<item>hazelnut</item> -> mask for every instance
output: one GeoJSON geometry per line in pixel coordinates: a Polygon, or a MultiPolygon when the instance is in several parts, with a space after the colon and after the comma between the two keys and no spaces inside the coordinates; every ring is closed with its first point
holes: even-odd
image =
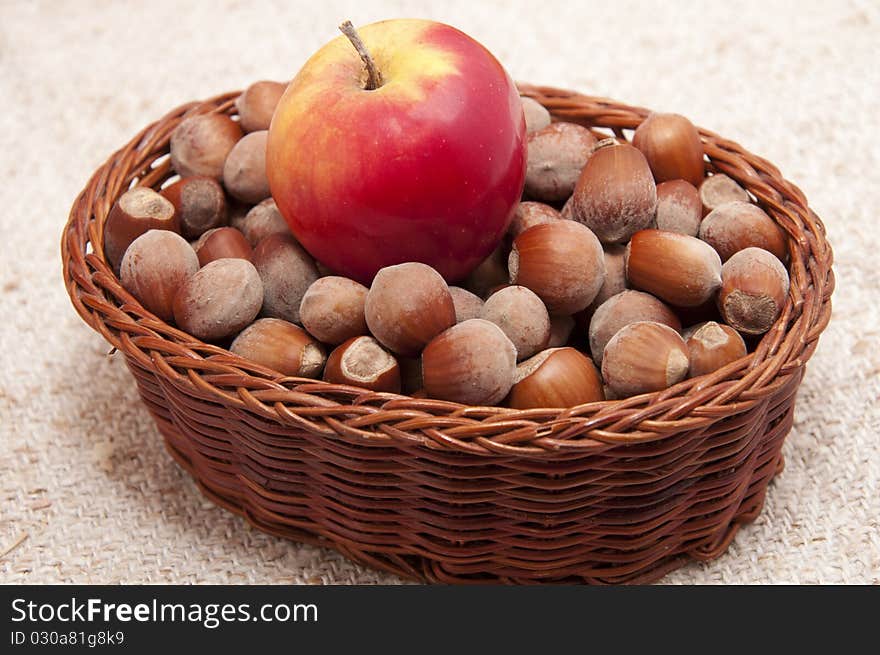
{"type": "Polygon", "coordinates": [[[747,354],[746,345],[741,335],[734,328],[712,321],[696,325],[684,335],[689,355],[689,377],[695,377],[710,373],[721,368],[726,365],[743,357],[747,354]]]}
{"type": "Polygon", "coordinates": [[[117,273],[120,263],[126,250],[134,240],[149,230],[166,230],[178,233],[181,229],[173,204],[149,187],[134,187],[121,195],[109,211],[104,227],[104,252],[108,262],[117,273]]]}
{"type": "Polygon", "coordinates": [[[303,297],[310,285],[318,279],[318,273],[313,259],[291,235],[274,234],[263,239],[253,251],[252,260],[261,278],[264,292],[262,315],[269,317],[280,318],[295,323],[300,323],[300,306],[303,297]]]}
{"type": "Polygon", "coordinates": [[[356,336],[346,341],[333,350],[327,361],[323,379],[328,382],[356,386],[379,392],[401,393],[401,371],[397,360],[390,354],[371,336],[356,336]]]}
{"type": "Polygon", "coordinates": [[[201,176],[194,176],[180,179],[162,190],[160,194],[174,205],[180,225],[181,233],[186,239],[196,239],[209,230],[226,225],[228,217],[228,208],[225,194],[221,185],[215,179],[201,176]]]}
{"type": "Polygon", "coordinates": [[[558,348],[566,345],[569,341],[576,324],[575,320],[572,316],[564,315],[554,316],[550,318],[550,337],[546,347],[551,348],[558,348]]]}
{"type": "Polygon", "coordinates": [[[625,267],[625,257],[626,249],[624,245],[610,244],[603,247],[603,255],[605,266],[605,273],[602,286],[591,304],[586,310],[591,316],[595,309],[607,300],[625,290],[627,286],[625,267]]]}
{"type": "Polygon", "coordinates": [[[413,356],[419,353],[426,344],[439,334],[456,323],[455,307],[446,282],[436,270],[422,263],[410,262],[383,268],[376,274],[365,301],[365,316],[368,327],[377,340],[393,352],[406,356],[413,356]]]}
{"type": "Polygon", "coordinates": [[[595,366],[590,359],[574,348],[565,347],[545,350],[520,364],[517,368],[512,389],[509,394],[507,403],[509,407],[517,409],[548,408],[567,408],[583,404],[604,400],[603,385],[595,366]]]}
{"type": "Polygon", "coordinates": [[[648,292],[671,304],[684,307],[698,306],[711,299],[721,284],[721,262],[717,252],[703,241],[686,235],[658,230],[642,230],[633,236],[626,253],[626,272],[628,281],[632,287],[648,292]]]}
{"type": "Polygon", "coordinates": [[[308,331],[322,342],[337,345],[354,337],[367,334],[364,305],[368,289],[359,283],[344,277],[334,276],[326,276],[315,280],[308,288],[302,298],[300,306],[300,319],[303,325],[308,331]]]}
{"type": "Polygon", "coordinates": [[[717,173],[707,178],[699,185],[699,193],[703,209],[703,216],[722,205],[734,201],[749,202],[749,195],[743,188],[727,175],[717,173]]]}
{"type": "Polygon", "coordinates": [[[422,371],[425,390],[429,397],[472,405],[492,405],[502,400],[511,389],[516,371],[516,350],[513,344],[500,328],[491,322],[481,319],[471,319],[447,329],[437,336],[426,346],[422,354],[422,371]]]}
{"type": "Polygon", "coordinates": [[[573,194],[572,201],[573,218],[593,231],[602,243],[621,243],[627,241],[636,231],[649,227],[653,221],[657,205],[656,187],[648,164],[641,152],[629,144],[618,144],[609,139],[598,147],[584,168],[573,194]]]}
{"type": "Polygon", "coordinates": [[[604,381],[619,398],[665,389],[681,381],[687,376],[689,364],[687,347],[678,332],[668,326],[653,322],[643,321],[630,324],[618,331],[605,347],[601,368],[604,381]]]}
{"type": "Polygon", "coordinates": [[[173,314],[178,327],[199,339],[207,341],[218,341],[234,335],[253,321],[259,312],[263,297],[263,289],[259,274],[251,263],[243,259],[220,259],[209,263],[191,276],[181,285],[173,301],[173,314]]]}
{"type": "Polygon", "coordinates": [[[561,214],[551,206],[542,203],[530,201],[524,201],[518,205],[508,230],[508,234],[513,239],[527,229],[536,225],[547,223],[562,219],[561,214]]]}
{"type": "Polygon", "coordinates": [[[281,97],[286,89],[286,84],[273,81],[259,81],[249,85],[236,101],[235,105],[239,116],[242,129],[246,132],[255,132],[269,129],[272,117],[281,97]]]}
{"type": "Polygon", "coordinates": [[[281,319],[263,318],[254,322],[243,330],[231,344],[230,351],[256,363],[279,372],[284,376],[318,378],[323,368],[326,357],[320,344],[302,328],[281,319]]]}
{"type": "Polygon", "coordinates": [[[749,247],[734,254],[725,263],[721,270],[722,285],[718,295],[719,309],[724,319],[730,326],[743,333],[753,335],[762,334],[771,328],[781,314],[789,289],[789,274],[776,256],[765,250],[754,247],[749,247]]]}
{"type": "Polygon", "coordinates": [[[672,309],[650,294],[634,290],[625,290],[608,299],[596,309],[589,324],[589,337],[590,349],[595,363],[600,364],[606,345],[620,329],[632,323],[648,321],[664,324],[676,331],[681,330],[681,323],[672,309]]]}
{"type": "Polygon", "coordinates": [[[698,131],[688,119],[678,114],[666,113],[652,113],[639,125],[633,136],[633,145],[645,155],[657,183],[679,179],[686,180],[697,188],[702,182],[705,171],[702,142],[698,131]]]}
{"type": "Polygon", "coordinates": [[[787,240],[784,232],[762,209],[755,205],[740,201],[733,201],[719,206],[713,210],[703,219],[698,236],[717,251],[723,262],[728,260],[734,253],[749,247],[757,247],[771,252],[782,262],[786,261],[787,249],[787,240]]]}
{"type": "Polygon", "coordinates": [[[564,219],[569,220],[575,220],[573,206],[573,195],[566,200],[560,212],[560,216],[564,219]]]}
{"type": "Polygon", "coordinates": [[[490,297],[500,291],[513,285],[508,283],[504,283],[490,289],[486,297],[490,297]]]}
{"type": "Polygon", "coordinates": [[[460,323],[466,320],[479,317],[483,307],[483,300],[478,296],[465,289],[458,287],[450,286],[449,291],[452,297],[456,316],[456,322],[460,323]]]}
{"type": "Polygon", "coordinates": [[[257,203],[269,197],[271,193],[266,172],[266,153],[268,130],[257,131],[246,135],[236,143],[226,158],[223,168],[223,183],[230,195],[241,201],[249,203],[257,203]]]}
{"type": "Polygon", "coordinates": [[[533,355],[546,347],[549,340],[551,327],[549,315],[543,302],[534,292],[522,286],[510,286],[497,292],[488,298],[483,307],[480,317],[499,326],[513,343],[517,351],[517,358],[521,360],[533,355]]]}
{"type": "Polygon", "coordinates": [[[657,194],[656,227],[661,230],[680,233],[696,237],[699,231],[702,218],[702,206],[697,188],[685,180],[671,180],[657,185],[657,194]]]}
{"type": "Polygon", "coordinates": [[[461,286],[482,298],[486,298],[494,288],[507,283],[509,279],[506,248],[501,244],[462,281],[461,286]]]}
{"type": "Polygon", "coordinates": [[[604,256],[600,242],[588,228],[572,221],[558,221],[533,227],[520,234],[515,240],[509,259],[510,282],[530,289],[542,300],[551,314],[573,314],[586,308],[596,296],[603,283],[605,272],[604,256]]]}
{"type": "Polygon", "coordinates": [[[196,176],[205,176],[220,180],[223,175],[224,162],[235,144],[243,137],[239,124],[226,115],[218,113],[194,115],[184,119],[174,130],[170,139],[170,156],[173,169],[183,177],[196,176]]]}
{"type": "Polygon", "coordinates": [[[551,203],[562,203],[572,194],[581,172],[591,155],[596,139],[588,129],[572,123],[553,123],[538,131],[528,135],[527,144],[528,157],[524,191],[526,195],[539,201],[551,203]]]}
{"type": "Polygon", "coordinates": [[[239,223],[235,225],[245,236],[254,248],[264,239],[275,234],[290,235],[291,233],[288,225],[278,209],[275,201],[271,198],[267,198],[250,209],[239,223]]]}
{"type": "Polygon", "coordinates": [[[212,261],[224,258],[238,258],[250,260],[252,255],[252,249],[249,243],[242,233],[233,227],[223,227],[207,230],[193,245],[193,249],[197,255],[201,267],[212,261]]]}
{"type": "Polygon", "coordinates": [[[530,134],[538,131],[550,125],[551,119],[549,112],[545,107],[533,99],[528,97],[522,97],[521,99],[524,113],[527,133],[530,134]]]}
{"type": "Polygon", "coordinates": [[[604,396],[606,400],[619,400],[623,398],[616,394],[607,384],[603,384],[603,390],[604,396]]]}
{"type": "Polygon", "coordinates": [[[182,283],[199,269],[199,263],[192,249],[186,241],[176,233],[165,230],[150,230],[133,241],[124,254],[120,268],[121,283],[146,309],[165,322],[170,321],[173,317],[173,303],[174,297],[182,283]]]}

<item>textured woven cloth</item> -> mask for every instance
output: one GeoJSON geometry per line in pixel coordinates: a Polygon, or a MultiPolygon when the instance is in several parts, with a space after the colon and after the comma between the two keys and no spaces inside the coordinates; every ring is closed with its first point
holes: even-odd
{"type": "Polygon", "coordinates": [[[880,205],[880,80],[876,46],[880,28],[880,7],[875,0],[785,3],[713,3],[554,2],[275,2],[169,2],[1,2],[0,7],[0,129],[2,133],[0,209],[0,582],[155,583],[397,583],[397,578],[358,566],[332,552],[267,536],[207,501],[167,454],[121,358],[106,356],[108,345],[73,312],[62,283],[58,240],[72,201],[97,166],[143,126],[183,102],[246,86],[256,79],[287,79],[349,17],[358,25],[387,17],[420,16],[451,22],[492,49],[516,79],[565,87],[658,109],[679,112],[772,161],[803,190],[827,226],[836,257],[835,313],[801,386],[793,430],[785,443],[786,469],[771,485],[763,515],[740,532],[726,556],[706,565],[693,564],[666,577],[671,583],[880,583],[880,315],[877,212],[880,205]]]}

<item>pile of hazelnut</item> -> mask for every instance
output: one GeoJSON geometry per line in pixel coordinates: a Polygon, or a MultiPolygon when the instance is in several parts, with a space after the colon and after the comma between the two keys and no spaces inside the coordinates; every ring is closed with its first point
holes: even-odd
{"type": "Polygon", "coordinates": [[[295,240],[271,198],[265,172],[266,130],[285,85],[260,81],[247,89],[237,101],[238,120],[214,112],[183,119],[170,138],[171,164],[180,177],[169,180],[159,192],[136,186],[119,197],[105,223],[104,252],[127,290],[149,311],[201,340],[215,343],[285,376],[312,378],[374,390],[477,405],[503,404],[513,408],[559,408],[662,390],[687,378],[710,373],[748,354],[746,340],[766,332],[779,317],[788,294],[787,241],[782,230],[735,181],[722,174],[706,176],[700,136],[686,117],[654,113],[636,129],[632,144],[597,137],[581,125],[552,121],[545,107],[523,97],[528,135],[528,163],[524,193],[504,242],[458,286],[451,286],[431,267],[414,261],[381,269],[368,287],[324,269],[295,240]]]}

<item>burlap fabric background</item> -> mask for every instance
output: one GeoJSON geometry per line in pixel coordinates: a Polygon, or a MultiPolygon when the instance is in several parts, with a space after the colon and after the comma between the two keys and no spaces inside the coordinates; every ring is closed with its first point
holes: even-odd
{"type": "Polygon", "coordinates": [[[692,565],[665,578],[673,583],[880,582],[880,408],[879,212],[880,206],[879,8],[876,0],[795,3],[603,2],[290,2],[32,2],[1,0],[0,5],[0,176],[0,570],[0,582],[157,583],[377,583],[398,579],[351,564],[333,552],[268,537],[206,501],[166,453],[121,358],[106,357],[107,344],[73,312],[61,282],[58,239],[72,201],[99,163],[143,126],[178,104],[240,87],[260,78],[287,79],[349,17],[357,24],[389,17],[423,16],[451,22],[488,46],[517,79],[567,87],[659,109],[676,111],[770,159],[803,189],[828,228],[835,251],[838,281],[833,317],[801,387],[795,426],[785,445],[787,468],[773,484],[760,520],[741,531],[727,555],[708,565],[692,565]]]}

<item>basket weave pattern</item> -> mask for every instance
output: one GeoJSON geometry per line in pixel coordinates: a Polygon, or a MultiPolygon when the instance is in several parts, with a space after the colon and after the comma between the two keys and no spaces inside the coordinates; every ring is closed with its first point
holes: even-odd
{"type": "MultiPolygon", "coordinates": [[[[214,111],[234,113],[234,92],[204,102],[182,105],[142,131],[98,169],[74,203],[62,240],[64,279],[74,307],[124,358],[170,452],[214,502],[243,515],[261,530],[303,542],[333,547],[352,559],[415,579],[445,582],[649,582],[691,560],[708,560],[723,554],[742,523],[753,520],[760,512],[769,481],[782,468],[781,445],[792,424],[796,390],[831,312],[832,256],[821,221],[808,207],[804,195],[771,164],[707,130],[700,130],[710,170],[726,173],[746,188],[789,235],[791,292],[781,318],[750,355],[707,376],[685,381],[662,392],[559,410],[516,410],[475,407],[375,392],[299,378],[287,378],[198,340],[150,315],[121,285],[103,258],[102,227],[113,202],[134,183],[158,188],[171,174],[167,155],[171,132],[185,115],[214,111]]],[[[648,115],[648,110],[558,89],[521,85],[521,91],[547,106],[557,119],[580,123],[603,135],[623,139],[648,115]]]]}

